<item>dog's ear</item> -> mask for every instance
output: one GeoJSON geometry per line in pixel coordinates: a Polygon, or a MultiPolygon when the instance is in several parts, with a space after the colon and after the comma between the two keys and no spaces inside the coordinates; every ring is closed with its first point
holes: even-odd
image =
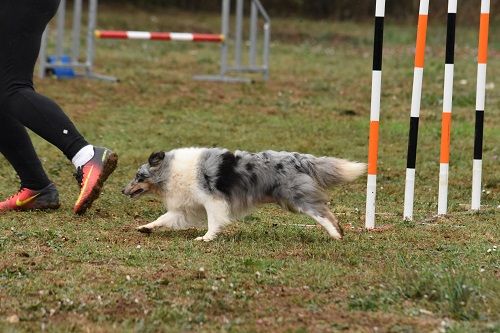
{"type": "Polygon", "coordinates": [[[158,166],[164,158],[165,156],[165,152],[161,151],[163,152],[155,152],[151,154],[148,160],[149,165],[152,167],[158,166]]]}

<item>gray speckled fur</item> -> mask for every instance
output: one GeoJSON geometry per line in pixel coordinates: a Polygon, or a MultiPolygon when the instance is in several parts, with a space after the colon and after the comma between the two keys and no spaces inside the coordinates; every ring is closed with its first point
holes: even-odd
{"type": "Polygon", "coordinates": [[[302,154],[282,151],[278,152],[269,150],[257,153],[251,153],[244,151],[235,151],[234,156],[234,173],[220,174],[220,167],[223,163],[223,155],[232,153],[225,149],[211,148],[204,152],[200,161],[200,168],[199,180],[202,187],[210,192],[225,195],[231,204],[232,213],[236,217],[240,216],[259,203],[275,202],[285,209],[295,212],[317,211],[319,206],[323,206],[328,202],[328,197],[325,191],[327,188],[345,181],[338,162],[343,160],[331,157],[318,157],[308,154],[302,154]],[[227,192],[221,191],[215,186],[220,177],[230,177],[227,192]]]}

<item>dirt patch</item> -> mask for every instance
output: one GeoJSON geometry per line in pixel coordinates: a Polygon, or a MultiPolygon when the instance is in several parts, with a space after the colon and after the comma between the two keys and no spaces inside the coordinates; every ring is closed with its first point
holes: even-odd
{"type": "Polygon", "coordinates": [[[305,287],[299,288],[276,287],[267,289],[254,297],[259,305],[255,310],[255,323],[259,331],[266,331],[283,332],[305,326],[311,332],[318,332],[337,329],[348,332],[371,332],[375,331],[388,332],[395,330],[399,327],[408,327],[415,331],[429,332],[440,326],[440,319],[427,317],[413,317],[389,314],[378,311],[374,312],[350,311],[343,306],[347,297],[346,292],[329,292],[319,296],[305,287]]]}
{"type": "Polygon", "coordinates": [[[107,324],[102,322],[96,322],[88,318],[86,315],[74,313],[58,313],[46,320],[42,321],[41,328],[49,331],[56,326],[60,331],[62,327],[68,332],[92,332],[99,333],[120,332],[121,330],[113,327],[111,324],[107,324]]]}

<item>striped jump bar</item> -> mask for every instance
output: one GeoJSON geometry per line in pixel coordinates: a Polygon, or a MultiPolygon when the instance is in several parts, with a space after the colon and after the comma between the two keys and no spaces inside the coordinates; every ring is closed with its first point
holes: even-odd
{"type": "Polygon", "coordinates": [[[135,31],[126,31],[104,30],[95,30],[95,37],[99,39],[134,39],[149,40],[172,41],[182,41],[205,42],[209,42],[220,43],[224,42],[224,36],[220,34],[210,34],[190,33],[168,32],[157,32],[135,31]]]}
{"type": "Polygon", "coordinates": [[[489,25],[490,0],[481,0],[481,9],[479,33],[478,58],[476,97],[476,108],[475,127],[474,148],[473,165],[472,188],[471,210],[480,210],[481,192],[482,160],[483,132],[485,101],[486,70],[487,66],[488,35],[489,25]]]}
{"type": "Polygon", "coordinates": [[[415,177],[416,157],[418,136],[419,118],[421,100],[424,62],[429,4],[429,0],[421,0],[420,3],[417,29],[414,72],[413,81],[413,86],[411,103],[410,124],[407,157],[406,179],[405,184],[404,211],[404,220],[413,220],[414,193],[415,177]]]}
{"type": "Polygon", "coordinates": [[[456,24],[457,0],[448,0],[448,6],[447,29],[445,60],[444,89],[443,98],[443,104],[442,121],[441,136],[440,159],[439,183],[438,204],[438,215],[445,215],[447,212],[448,190],[449,161],[450,153],[450,140],[452,101],[453,89],[454,67],[455,30],[456,24]]]}
{"type": "Polygon", "coordinates": [[[373,62],[371,100],[370,122],[369,137],[368,162],[367,191],[366,205],[365,226],[366,229],[373,229],[375,226],[375,212],[376,190],[377,161],[378,157],[379,118],[380,110],[381,87],[382,79],[382,63],[383,35],[385,8],[385,0],[376,0],[375,16],[374,37],[373,62]]]}

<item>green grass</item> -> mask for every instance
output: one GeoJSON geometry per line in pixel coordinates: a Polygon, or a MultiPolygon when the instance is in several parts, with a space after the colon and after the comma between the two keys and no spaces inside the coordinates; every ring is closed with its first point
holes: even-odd
{"type": "MultiPolygon", "coordinates": [[[[290,214],[268,205],[225,230],[218,239],[205,245],[192,240],[204,230],[160,231],[146,237],[133,229],[163,213],[162,203],[152,197],[131,201],[119,192],[152,151],[187,146],[214,146],[250,150],[276,149],[298,151],[366,161],[371,79],[372,23],[360,23],[274,19],[270,82],[247,85],[219,84],[193,81],[190,76],[218,72],[218,50],[216,45],[128,41],[98,41],[95,71],[120,77],[118,84],[87,80],[62,81],[52,80],[36,81],[39,91],[58,101],[90,142],[111,147],[120,155],[119,165],[98,201],[83,218],[70,213],[78,192],[71,165],[55,147],[34,136],[34,142],[48,173],[61,192],[62,208],[55,212],[8,213],[0,216],[0,331],[10,332],[47,330],[57,332],[251,331],[314,332],[322,331],[383,332],[480,332],[499,332],[500,264],[498,251],[487,252],[499,243],[500,163],[500,96],[497,88],[487,91],[482,212],[469,213],[474,128],[476,27],[458,27],[450,174],[449,215],[436,220],[439,154],[445,30],[442,22],[430,22],[417,162],[415,222],[402,222],[403,193],[413,65],[415,26],[387,24],[385,38],[377,200],[377,231],[363,232],[366,178],[331,190],[331,206],[347,231],[344,241],[331,241],[323,229],[301,227],[314,222],[304,216],[290,214]],[[16,315],[19,323],[8,322],[16,315]]],[[[99,20],[101,28],[218,32],[218,17],[201,14],[102,7],[99,20]]],[[[492,25],[487,82],[497,84],[500,73],[498,26],[492,25]]],[[[9,195],[17,189],[18,178],[4,159],[0,163],[1,196],[9,195]]]]}

